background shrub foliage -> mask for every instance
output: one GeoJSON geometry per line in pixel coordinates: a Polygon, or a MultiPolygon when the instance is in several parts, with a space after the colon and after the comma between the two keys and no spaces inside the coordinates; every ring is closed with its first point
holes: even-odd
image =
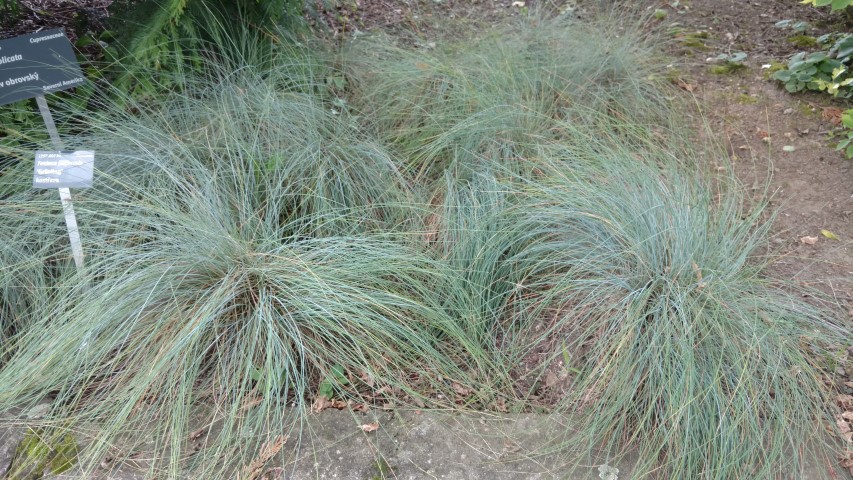
{"type": "MultiPolygon", "coordinates": [[[[127,454],[152,438],[149,477],[231,478],[254,458],[264,441],[279,435],[300,439],[300,422],[314,407],[335,400],[368,407],[378,404],[522,412],[541,407],[575,416],[577,428],[556,441],[558,449],[614,458],[634,449],[640,459],[634,475],[675,478],[768,478],[798,472],[805,459],[828,454],[824,426],[834,424],[822,364],[850,333],[834,312],[805,304],[795,286],[763,277],[768,226],[761,201],[746,207],[743,190],[726,167],[727,155],[703,144],[700,155],[657,73],[653,40],[638,30],[610,28],[608,22],[536,19],[475,40],[465,38],[432,50],[404,47],[385,37],[357,38],[341,49],[283,40],[246,22],[224,26],[227,7],[198,24],[185,23],[202,3],[174,1],[155,14],[162,29],[144,41],[184,49],[181,31],[214,46],[190,61],[172,63],[174,84],[141,101],[120,87],[105,91],[99,108],[82,111],[70,100],[57,106],[57,117],[80,127],[65,132],[68,146],[98,151],[97,184],[74,197],[88,260],[85,269],[73,269],[55,194],[30,189],[31,165],[12,165],[0,178],[0,411],[51,400],[45,419],[2,418],[81,437],[80,468],[91,472],[105,455],[127,454]],[[556,364],[568,390],[549,394],[540,385],[556,364]],[[199,424],[205,447],[189,455],[199,424]]],[[[142,48],[123,73],[158,77],[158,58],[185,59],[142,48]]],[[[264,15],[261,5],[247,2],[235,11],[264,15]]]]}

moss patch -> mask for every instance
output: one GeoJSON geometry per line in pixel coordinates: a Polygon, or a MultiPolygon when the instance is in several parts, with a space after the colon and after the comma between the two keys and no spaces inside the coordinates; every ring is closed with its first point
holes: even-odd
{"type": "Polygon", "coordinates": [[[747,66],[742,63],[738,62],[726,62],[719,65],[714,65],[709,68],[709,70],[712,74],[721,75],[728,75],[735,74],[747,69],[747,66]]]}
{"type": "Polygon", "coordinates": [[[746,94],[741,94],[737,96],[736,101],[741,104],[748,105],[753,105],[759,102],[759,98],[746,94]]]}
{"type": "Polygon", "coordinates": [[[46,470],[54,476],[68,471],[77,461],[78,447],[71,434],[60,432],[51,432],[40,429],[30,429],[17,446],[5,479],[10,480],[37,480],[42,479],[46,470]]]}
{"type": "Polygon", "coordinates": [[[801,34],[788,37],[787,41],[799,47],[806,48],[810,48],[817,47],[819,44],[815,37],[801,34]]]}

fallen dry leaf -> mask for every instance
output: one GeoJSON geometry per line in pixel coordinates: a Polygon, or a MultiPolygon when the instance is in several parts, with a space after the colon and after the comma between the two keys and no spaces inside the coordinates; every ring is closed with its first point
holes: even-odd
{"type": "Polygon", "coordinates": [[[373,432],[379,429],[380,426],[378,422],[373,422],[375,423],[364,424],[360,427],[362,431],[368,433],[373,432]]]}
{"type": "Polygon", "coordinates": [[[845,394],[840,395],[836,396],[836,402],[838,406],[846,410],[850,410],[853,405],[853,396],[845,394]]]}
{"type": "Polygon", "coordinates": [[[392,394],[393,390],[390,386],[386,385],[386,386],[381,387],[374,392],[374,395],[382,395],[386,393],[392,394]]]}
{"type": "Polygon", "coordinates": [[[835,125],[840,125],[842,122],[842,115],[844,111],[843,109],[835,107],[824,107],[822,110],[822,115],[823,119],[829,121],[835,125]]]}
{"type": "Polygon", "coordinates": [[[693,93],[697,87],[697,86],[698,85],[685,82],[684,80],[678,79],[676,83],[678,87],[691,93],[693,93]]]}
{"type": "MultiPolygon", "coordinates": [[[[840,457],[840,465],[845,468],[853,475],[853,452],[848,451],[845,456],[840,457]]],[[[832,478],[837,478],[836,476],[832,478]]]]}
{"type": "Polygon", "coordinates": [[[373,386],[374,388],[375,383],[374,379],[366,372],[360,372],[359,375],[360,379],[368,386],[372,388],[373,386]]]}
{"type": "Polygon", "coordinates": [[[828,230],[823,229],[822,231],[821,229],[821,234],[825,237],[829,239],[836,240],[840,240],[838,236],[832,232],[828,230]]]}
{"type": "Polygon", "coordinates": [[[312,411],[315,413],[319,413],[326,409],[330,408],[334,408],[338,410],[343,410],[348,406],[347,402],[340,400],[331,400],[327,398],[323,395],[316,398],[312,404],[312,411]]]}
{"type": "Polygon", "coordinates": [[[765,139],[770,137],[770,133],[766,131],[759,128],[758,128],[756,132],[757,136],[762,139],[765,139]]]}
{"type": "Polygon", "coordinates": [[[552,371],[548,371],[545,378],[545,387],[548,388],[552,387],[557,384],[559,379],[558,378],[556,374],[552,371]]]}
{"type": "Polygon", "coordinates": [[[264,472],[262,476],[261,475],[261,480],[276,480],[285,478],[284,473],[285,475],[284,468],[280,467],[274,467],[264,472]]]}
{"type": "Polygon", "coordinates": [[[810,245],[814,245],[818,242],[818,237],[805,236],[800,238],[800,241],[804,244],[810,245]]]}
{"type": "Polygon", "coordinates": [[[452,387],[455,392],[461,396],[465,397],[469,396],[472,392],[472,390],[466,388],[459,384],[454,382],[453,384],[452,382],[452,387]]]}
{"type": "Polygon", "coordinates": [[[836,424],[842,434],[850,433],[851,431],[850,427],[847,421],[842,418],[839,416],[836,420],[836,424]]]}
{"type": "Polygon", "coordinates": [[[244,410],[249,410],[261,404],[263,399],[260,395],[254,394],[256,395],[250,395],[244,398],[244,402],[240,409],[244,410]]]}

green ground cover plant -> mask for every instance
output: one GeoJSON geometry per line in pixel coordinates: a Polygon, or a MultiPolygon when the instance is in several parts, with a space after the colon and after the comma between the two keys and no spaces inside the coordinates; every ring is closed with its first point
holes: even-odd
{"type": "MultiPolygon", "coordinates": [[[[853,77],[850,70],[853,59],[853,34],[840,32],[832,32],[813,39],[804,35],[788,38],[803,47],[823,47],[816,52],[800,52],[791,57],[786,68],[775,70],[769,77],[782,83],[789,92],[814,91],[824,92],[836,98],[848,100],[853,93],[853,77]]],[[[853,4],[850,0],[805,0],[801,2],[818,7],[831,5],[832,13],[841,10],[846,12],[849,20],[852,10],[848,8],[853,4]]],[[[837,150],[843,151],[848,159],[853,157],[853,149],[849,148],[850,140],[850,126],[847,121],[842,123],[844,139],[837,145],[837,150]]],[[[797,31],[805,31],[809,26],[804,22],[799,22],[793,26],[797,31]],[[797,29],[797,25],[802,25],[802,29],[797,29]]],[[[791,27],[791,20],[784,20],[776,24],[777,27],[786,28],[791,27]]]]}
{"type": "Polygon", "coordinates": [[[535,407],[573,415],[579,425],[553,446],[572,455],[617,457],[635,449],[640,455],[635,477],[692,478],[769,478],[798,471],[806,455],[832,455],[821,432],[834,420],[819,360],[850,334],[832,310],[805,304],[792,286],[763,277],[768,225],[762,203],[748,203],[730,171],[709,168],[727,164],[725,155],[701,157],[659,76],[651,38],[641,31],[562,19],[512,27],[495,36],[460,40],[433,50],[395,45],[387,38],[359,39],[340,51],[283,42],[251,48],[269,36],[209,35],[216,42],[236,42],[181,79],[182,87],[146,102],[106,100],[102,109],[64,118],[87,127],[65,139],[70,147],[94,148],[99,154],[96,186],[74,197],[88,260],[84,269],[73,269],[54,192],[28,189],[30,166],[18,164],[0,178],[0,394],[0,412],[50,401],[45,420],[26,420],[35,428],[79,435],[79,468],[92,473],[105,455],[119,456],[143,446],[150,452],[149,477],[233,478],[272,439],[293,438],[281,456],[302,443],[302,419],[333,400],[358,409],[386,403],[424,408],[530,411],[535,407]],[[548,396],[542,381],[558,367],[566,391],[548,396]]]}
{"type": "Polygon", "coordinates": [[[853,5],[853,0],[802,0],[801,3],[806,4],[812,5],[816,7],[830,6],[832,11],[834,12],[839,10],[843,10],[853,5]]]}

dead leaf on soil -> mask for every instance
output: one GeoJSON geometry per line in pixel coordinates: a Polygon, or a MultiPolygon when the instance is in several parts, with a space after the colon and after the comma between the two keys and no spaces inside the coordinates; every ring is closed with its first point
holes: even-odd
{"type": "Polygon", "coordinates": [[[360,372],[359,375],[360,379],[368,386],[372,388],[373,386],[374,388],[375,383],[374,379],[366,372],[360,372]]]}
{"type": "Polygon", "coordinates": [[[848,469],[848,471],[853,475],[853,452],[847,452],[846,455],[840,458],[840,465],[844,468],[848,469]]]}
{"type": "Polygon", "coordinates": [[[316,398],[312,404],[312,413],[319,413],[326,409],[330,408],[334,408],[338,410],[344,410],[347,406],[347,402],[340,400],[331,400],[327,398],[323,395],[316,398]]]}
{"type": "Polygon", "coordinates": [[[805,236],[800,238],[801,243],[809,245],[814,245],[818,242],[818,237],[814,236],[815,237],[809,236],[805,236]]]}
{"type": "Polygon", "coordinates": [[[375,423],[364,424],[360,427],[362,431],[366,433],[370,433],[375,431],[379,429],[380,426],[378,422],[373,422],[375,423]]]}
{"type": "Polygon", "coordinates": [[[196,440],[200,438],[208,429],[210,427],[202,427],[195,431],[190,434],[190,440],[196,440]]]}
{"type": "Polygon", "coordinates": [[[280,467],[274,467],[264,472],[262,476],[261,475],[261,480],[271,480],[284,479],[284,468],[280,467]]]}
{"type": "Polygon", "coordinates": [[[249,410],[261,404],[264,399],[259,395],[255,394],[253,395],[249,395],[244,398],[244,402],[241,408],[243,410],[249,410]]]}
{"type": "Polygon", "coordinates": [[[759,138],[764,139],[766,139],[770,137],[770,133],[766,131],[759,128],[756,129],[756,134],[759,138]]]}
{"type": "Polygon", "coordinates": [[[845,394],[840,395],[836,396],[836,404],[840,407],[846,410],[851,410],[850,406],[853,407],[853,396],[845,394]]]}
{"type": "Polygon", "coordinates": [[[694,84],[688,83],[681,79],[677,79],[676,85],[680,88],[689,92],[692,93],[697,89],[698,85],[694,84]]]}
{"type": "Polygon", "coordinates": [[[838,236],[832,232],[824,229],[822,231],[821,229],[821,234],[825,237],[829,239],[836,240],[840,240],[838,236]]]}
{"type": "Polygon", "coordinates": [[[557,376],[554,372],[550,371],[546,374],[545,381],[545,387],[548,388],[552,387],[557,384],[559,380],[557,376]]]}
{"type": "Polygon", "coordinates": [[[836,424],[841,432],[842,433],[846,433],[851,431],[850,427],[848,423],[843,417],[844,416],[840,415],[836,418],[836,424]]]}
{"type": "Polygon", "coordinates": [[[453,390],[458,394],[463,397],[467,397],[468,396],[472,393],[471,389],[466,388],[459,384],[454,382],[452,385],[453,390]]]}
{"type": "Polygon", "coordinates": [[[842,115],[844,111],[843,109],[835,107],[824,107],[822,110],[822,118],[827,121],[829,121],[835,125],[841,125],[842,121],[842,115]]]}

